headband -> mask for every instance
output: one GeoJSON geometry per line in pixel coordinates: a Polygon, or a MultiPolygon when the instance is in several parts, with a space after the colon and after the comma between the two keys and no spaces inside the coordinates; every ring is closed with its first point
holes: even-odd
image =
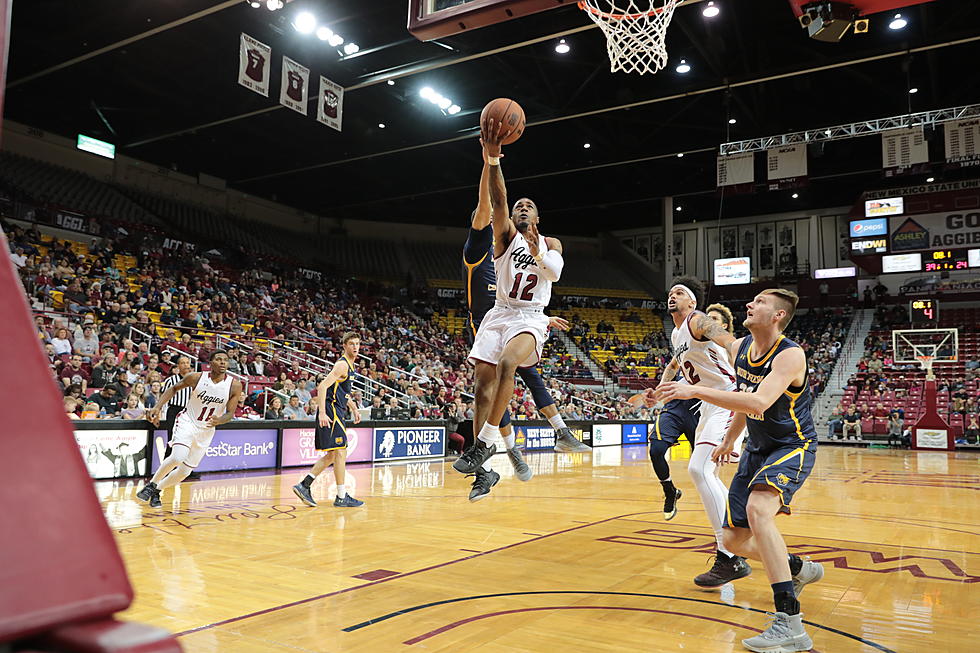
{"type": "Polygon", "coordinates": [[[697,304],[697,299],[695,295],[691,289],[686,286],[682,284],[676,284],[671,287],[670,292],[674,292],[672,291],[678,288],[683,290],[689,297],[693,301],[697,304]]]}

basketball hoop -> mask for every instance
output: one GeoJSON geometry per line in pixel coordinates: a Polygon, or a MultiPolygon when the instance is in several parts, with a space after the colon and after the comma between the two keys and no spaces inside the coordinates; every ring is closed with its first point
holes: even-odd
{"type": "Polygon", "coordinates": [[[667,54],[665,42],[665,34],[676,8],[684,0],[579,0],[578,5],[605,34],[612,72],[656,73],[667,65],[667,54]]]}
{"type": "Polygon", "coordinates": [[[934,375],[932,369],[935,356],[931,355],[918,354],[914,356],[919,362],[926,373],[927,380],[934,380],[934,375]]]}

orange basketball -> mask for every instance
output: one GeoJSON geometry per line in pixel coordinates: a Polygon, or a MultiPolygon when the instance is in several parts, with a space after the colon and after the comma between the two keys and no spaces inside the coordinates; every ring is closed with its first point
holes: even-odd
{"type": "Polygon", "coordinates": [[[502,145],[508,145],[517,141],[523,133],[525,125],[525,115],[523,109],[517,102],[507,98],[499,98],[493,100],[486,105],[482,111],[480,121],[482,134],[487,134],[488,121],[492,119],[495,124],[503,123],[506,129],[511,131],[510,135],[502,141],[502,145]]]}

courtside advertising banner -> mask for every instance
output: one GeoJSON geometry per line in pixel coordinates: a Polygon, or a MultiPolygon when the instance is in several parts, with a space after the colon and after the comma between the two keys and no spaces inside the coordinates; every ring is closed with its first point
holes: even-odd
{"type": "Polygon", "coordinates": [[[101,479],[142,476],[146,474],[147,442],[147,429],[108,430],[75,430],[74,436],[86,465],[88,472],[92,478],[101,479]]]}
{"type": "Polygon", "coordinates": [[[594,424],[592,430],[592,447],[611,445],[622,445],[622,424],[616,424],[594,424]]]}
{"type": "Polygon", "coordinates": [[[238,80],[239,84],[265,97],[269,96],[271,48],[242,32],[240,40],[240,56],[238,80]]]}
{"type": "MultiPolygon", "coordinates": [[[[283,429],[282,436],[281,467],[310,466],[327,452],[315,449],[315,428],[310,428],[291,428],[283,429]]],[[[348,443],[347,450],[347,462],[372,462],[372,440],[373,432],[371,428],[349,427],[346,430],[348,443]]]]}
{"type": "MultiPolygon", "coordinates": [[[[278,433],[276,429],[234,429],[222,430],[218,429],[214,436],[201,463],[195,470],[201,472],[272,468],[276,467],[278,433]]],[[[156,472],[165,453],[167,436],[166,430],[156,430],[153,437],[152,471],[156,472]]]]}
{"type": "Polygon", "coordinates": [[[338,84],[320,75],[317,121],[338,131],[342,131],[342,120],[344,88],[338,84]]]}
{"type": "Polygon", "coordinates": [[[517,426],[515,423],[514,428],[516,445],[527,450],[536,450],[553,449],[555,442],[555,430],[551,427],[539,427],[517,426]]]}
{"type": "Polygon", "coordinates": [[[307,116],[307,100],[309,77],[309,69],[284,55],[282,65],[282,75],[280,95],[280,104],[307,116]]]}
{"type": "Polygon", "coordinates": [[[432,427],[428,426],[412,427],[394,427],[374,428],[373,447],[373,457],[375,462],[380,461],[401,460],[445,455],[446,432],[445,427],[432,427]]]}
{"type": "Polygon", "coordinates": [[[647,440],[647,423],[641,423],[639,424],[622,424],[622,444],[628,444],[645,443],[647,440]]]}

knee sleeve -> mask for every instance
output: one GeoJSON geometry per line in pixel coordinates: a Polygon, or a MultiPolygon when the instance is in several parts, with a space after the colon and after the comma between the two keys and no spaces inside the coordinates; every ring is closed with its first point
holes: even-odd
{"type": "Polygon", "coordinates": [[[540,410],[555,403],[554,399],[550,395],[547,390],[543,379],[538,371],[534,368],[518,368],[518,374],[528,388],[532,395],[536,407],[540,410]]]}

